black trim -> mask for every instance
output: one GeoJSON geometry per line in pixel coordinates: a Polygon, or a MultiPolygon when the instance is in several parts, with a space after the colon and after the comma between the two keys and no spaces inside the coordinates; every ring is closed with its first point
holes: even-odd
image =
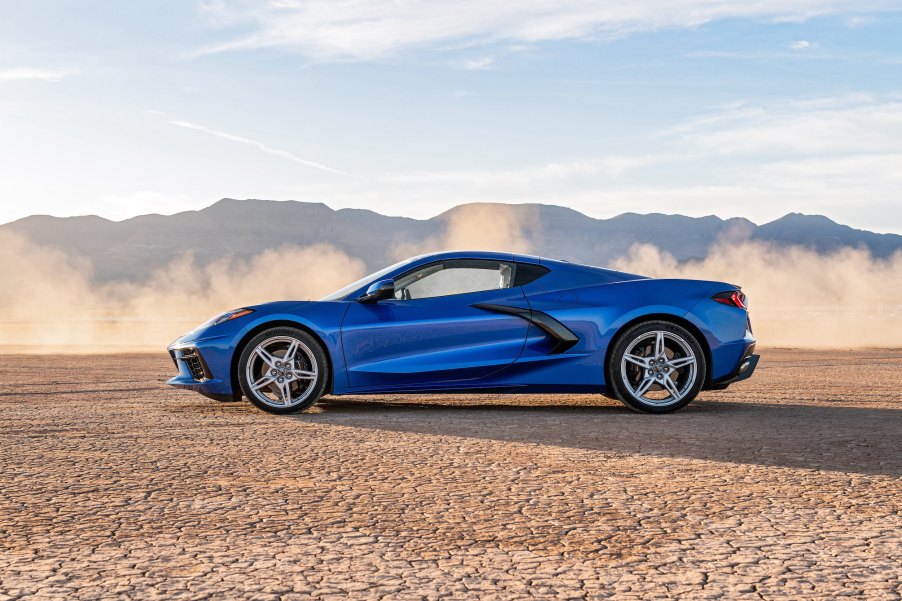
{"type": "Polygon", "coordinates": [[[508,306],[489,303],[478,303],[470,306],[485,310],[517,316],[537,326],[552,338],[556,343],[549,352],[549,354],[557,354],[562,353],[576,344],[579,340],[578,336],[561,323],[546,313],[525,308],[508,306]]]}
{"type": "Polygon", "coordinates": [[[754,354],[756,343],[752,342],[746,350],[735,371],[728,375],[713,382],[708,390],[723,390],[733,383],[750,378],[755,370],[760,359],[760,355],[754,354]]]}
{"type": "Polygon", "coordinates": [[[186,363],[186,365],[194,380],[201,382],[212,379],[212,375],[203,357],[196,347],[184,347],[179,349],[180,353],[180,359],[186,363]]]}
{"type": "Polygon", "coordinates": [[[513,282],[513,287],[518,287],[527,285],[547,274],[550,270],[546,267],[537,264],[523,263],[517,262],[516,267],[515,276],[513,282]]]}

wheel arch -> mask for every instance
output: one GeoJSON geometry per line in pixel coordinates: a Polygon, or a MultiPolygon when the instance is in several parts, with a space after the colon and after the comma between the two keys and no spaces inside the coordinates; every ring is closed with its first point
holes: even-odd
{"type": "Polygon", "coordinates": [[[281,327],[288,327],[301,330],[313,337],[320,344],[328,363],[328,377],[325,389],[325,394],[331,394],[334,382],[334,363],[328,347],[323,338],[308,326],[300,322],[287,319],[279,319],[271,321],[266,321],[252,328],[245,333],[235,346],[230,365],[230,379],[234,397],[241,396],[243,393],[238,379],[237,368],[241,355],[251,339],[261,332],[269,329],[281,327]]]}
{"type": "Polygon", "coordinates": [[[616,345],[619,340],[628,329],[635,325],[649,321],[666,321],[682,327],[689,331],[697,340],[703,351],[707,369],[702,390],[709,388],[711,384],[712,362],[712,355],[708,340],[697,326],[687,319],[677,315],[666,313],[653,313],[638,316],[620,326],[611,338],[604,355],[605,374],[606,378],[611,374],[610,361],[610,352],[616,345]]]}

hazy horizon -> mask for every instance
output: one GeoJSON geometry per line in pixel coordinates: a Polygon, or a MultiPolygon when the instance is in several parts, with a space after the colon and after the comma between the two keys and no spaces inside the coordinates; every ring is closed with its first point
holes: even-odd
{"type": "MultiPolygon", "coordinates": [[[[760,226],[783,218],[789,215],[798,214],[809,216],[825,217],[840,225],[850,225],[823,213],[807,213],[789,210],[773,219],[764,221],[756,221],[742,215],[724,218],[714,214],[698,215],[689,215],[677,212],[645,211],[625,211],[609,215],[598,215],[562,204],[549,202],[510,202],[473,201],[465,203],[453,204],[438,212],[421,216],[414,216],[377,210],[373,211],[383,216],[407,218],[423,221],[435,218],[451,210],[471,205],[537,206],[556,207],[573,210],[586,216],[596,219],[611,219],[625,214],[682,216],[699,218],[704,217],[715,217],[726,220],[731,218],[744,219],[760,226]]],[[[363,206],[336,207],[325,201],[311,201],[295,199],[243,198],[223,197],[197,208],[178,209],[168,212],[155,211],[116,218],[112,218],[92,213],[69,215],[58,215],[47,213],[35,213],[5,222],[0,222],[0,227],[31,217],[75,218],[82,217],[98,217],[116,223],[126,221],[138,217],[156,215],[169,217],[183,213],[201,211],[212,207],[222,201],[234,200],[239,201],[288,202],[324,205],[334,211],[345,209],[373,210],[363,206]]],[[[882,231],[878,229],[854,228],[874,233],[902,235],[892,231],[882,231]]]]}
{"type": "MultiPolygon", "coordinates": [[[[368,273],[365,257],[336,246],[328,236],[301,241],[272,238],[261,252],[215,255],[203,261],[191,250],[182,251],[138,280],[122,277],[97,282],[91,258],[48,245],[36,244],[26,236],[6,229],[0,236],[0,348],[30,352],[40,347],[55,348],[57,352],[83,352],[86,347],[143,350],[163,346],[198,323],[222,311],[273,300],[317,299],[368,273]],[[291,265],[292,277],[284,277],[285,265],[291,265]]],[[[657,244],[634,243],[608,265],[614,269],[651,276],[726,281],[741,285],[751,300],[751,313],[759,345],[815,348],[902,347],[902,248],[884,258],[875,258],[866,249],[844,246],[822,253],[800,246],[750,239],[739,232],[727,233],[712,240],[703,257],[681,262],[657,244]]],[[[388,247],[390,261],[439,250],[496,250],[534,254],[544,230],[538,210],[514,211],[510,206],[471,204],[455,212],[433,234],[406,240],[364,230],[388,247]]]]}

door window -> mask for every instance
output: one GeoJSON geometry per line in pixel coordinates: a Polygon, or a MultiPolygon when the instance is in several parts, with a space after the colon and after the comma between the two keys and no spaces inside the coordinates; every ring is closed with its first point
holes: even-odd
{"type": "Polygon", "coordinates": [[[491,290],[510,288],[512,284],[513,265],[509,263],[497,261],[465,259],[461,260],[451,260],[430,264],[397,278],[395,284],[395,298],[405,300],[421,299],[491,290]]]}

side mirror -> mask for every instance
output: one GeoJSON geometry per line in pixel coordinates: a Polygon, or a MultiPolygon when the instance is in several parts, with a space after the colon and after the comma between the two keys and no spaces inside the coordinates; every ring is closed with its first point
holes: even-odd
{"type": "Polygon", "coordinates": [[[391,298],[394,296],[394,280],[390,279],[378,281],[369,286],[365,294],[358,299],[358,302],[365,303],[374,303],[380,300],[391,298]]]}

